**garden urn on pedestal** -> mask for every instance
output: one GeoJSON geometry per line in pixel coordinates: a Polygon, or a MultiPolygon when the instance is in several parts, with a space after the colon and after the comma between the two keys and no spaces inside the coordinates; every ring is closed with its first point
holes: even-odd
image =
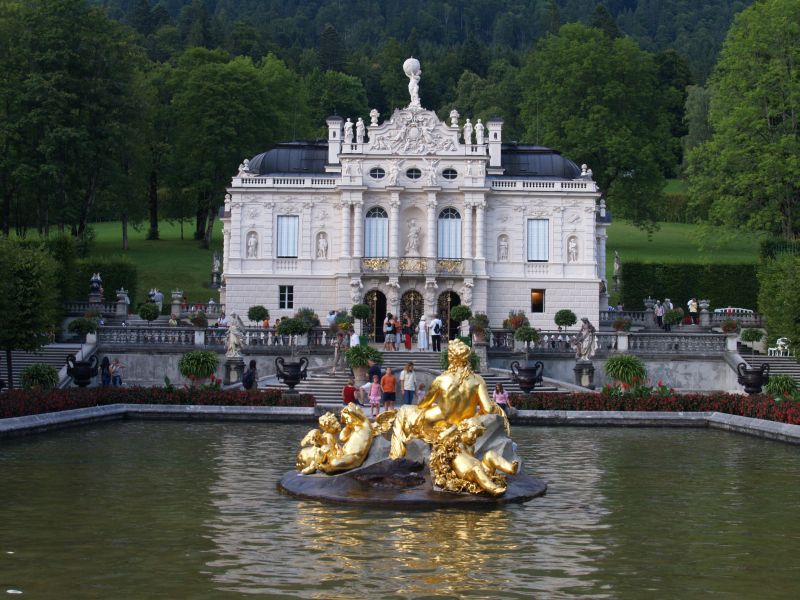
{"type": "Polygon", "coordinates": [[[73,378],[75,384],[80,387],[87,387],[90,383],[92,378],[98,375],[98,360],[96,355],[92,355],[88,361],[77,361],[75,354],[71,354],[66,357],[67,369],[67,374],[73,378]]]}
{"type": "Polygon", "coordinates": [[[299,361],[286,362],[283,357],[278,356],[275,360],[276,372],[276,377],[289,387],[289,393],[297,393],[294,388],[302,380],[307,379],[307,367],[309,362],[306,357],[301,357],[299,361]]]}
{"type": "Polygon", "coordinates": [[[760,394],[763,386],[769,381],[769,374],[770,368],[769,364],[764,363],[759,367],[750,367],[746,362],[742,362],[737,365],[738,379],[738,383],[744,386],[744,391],[749,394],[760,394]]]}

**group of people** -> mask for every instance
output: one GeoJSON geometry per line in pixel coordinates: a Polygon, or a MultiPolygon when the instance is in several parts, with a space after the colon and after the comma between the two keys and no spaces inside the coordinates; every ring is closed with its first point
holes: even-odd
{"type": "Polygon", "coordinates": [[[101,383],[102,387],[110,387],[108,386],[118,387],[122,387],[122,369],[126,368],[126,366],[120,362],[118,358],[114,358],[113,360],[109,360],[108,356],[104,356],[101,362],[100,367],[101,383]]]}
{"type": "Polygon", "coordinates": [[[665,321],[664,316],[665,318],[666,313],[674,309],[674,306],[669,298],[665,298],[663,302],[657,299],[654,309],[656,320],[658,327],[666,331],[671,331],[671,325],[665,321]]]}
{"type": "MultiPolygon", "coordinates": [[[[344,406],[354,402],[364,406],[368,403],[371,410],[371,416],[376,417],[382,410],[394,410],[397,401],[398,379],[389,366],[383,371],[380,365],[369,359],[367,382],[357,388],[354,379],[349,379],[342,391],[342,399],[344,406]]],[[[413,362],[408,362],[400,374],[399,381],[401,393],[401,405],[409,405],[417,403],[425,396],[426,388],[424,383],[418,382],[413,362]]]]}
{"type": "Polygon", "coordinates": [[[383,350],[388,351],[399,351],[401,346],[407,351],[412,351],[413,334],[417,334],[417,351],[424,351],[432,350],[436,352],[441,352],[441,341],[443,329],[443,323],[437,315],[429,322],[423,314],[415,327],[408,313],[404,313],[400,319],[388,312],[383,324],[384,341],[383,350]]]}

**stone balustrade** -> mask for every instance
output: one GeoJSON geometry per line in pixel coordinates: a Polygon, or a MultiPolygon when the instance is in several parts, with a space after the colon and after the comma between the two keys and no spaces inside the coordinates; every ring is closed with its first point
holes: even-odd
{"type": "Polygon", "coordinates": [[[504,179],[491,179],[491,186],[493,190],[510,191],[517,190],[555,192],[568,191],[572,192],[576,191],[597,192],[597,184],[593,181],[559,181],[527,180],[525,179],[515,180],[503,178],[504,179]]]}
{"type": "Polygon", "coordinates": [[[599,316],[599,321],[601,325],[611,325],[616,319],[625,319],[636,325],[645,325],[645,319],[646,311],[633,311],[601,310],[599,316]]]}
{"type": "Polygon", "coordinates": [[[113,315],[116,310],[116,302],[105,302],[101,304],[94,304],[87,302],[67,302],[65,305],[65,311],[68,316],[81,316],[90,310],[94,310],[99,309],[103,315],[113,315]]]}
{"type": "Polygon", "coordinates": [[[262,187],[319,188],[319,187],[332,188],[337,185],[339,179],[332,177],[304,177],[250,177],[234,178],[234,185],[236,185],[237,179],[239,184],[243,186],[262,187]]]}

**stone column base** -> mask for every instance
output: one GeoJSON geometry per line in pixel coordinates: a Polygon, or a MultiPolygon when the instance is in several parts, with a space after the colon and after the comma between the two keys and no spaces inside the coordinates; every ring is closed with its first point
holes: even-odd
{"type": "Polygon", "coordinates": [[[223,383],[226,385],[241,383],[243,379],[244,365],[244,361],[242,357],[236,357],[234,358],[226,358],[225,365],[225,373],[223,383]]]}
{"type": "Polygon", "coordinates": [[[574,367],[575,379],[575,384],[590,389],[595,389],[594,380],[594,367],[591,361],[578,361],[574,367]]]}

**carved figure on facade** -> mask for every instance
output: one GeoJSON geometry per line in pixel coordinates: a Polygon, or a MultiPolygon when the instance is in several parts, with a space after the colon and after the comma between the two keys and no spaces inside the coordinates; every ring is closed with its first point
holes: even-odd
{"type": "Polygon", "coordinates": [[[409,57],[403,64],[403,71],[409,79],[408,90],[409,90],[410,100],[409,108],[421,108],[421,105],[419,95],[419,83],[421,75],[421,67],[419,61],[413,57],[409,57]]]}
{"type": "Polygon", "coordinates": [[[353,140],[353,129],[354,125],[349,117],[344,124],[344,144],[352,144],[353,140]]]}
{"type": "Polygon", "coordinates": [[[238,168],[238,172],[237,177],[242,177],[246,176],[250,174],[249,159],[245,158],[238,168]]]}
{"type": "Polygon", "coordinates": [[[474,283],[472,279],[467,279],[459,290],[459,294],[464,305],[468,306],[472,306],[472,300],[474,283]]]}
{"type": "Polygon", "coordinates": [[[436,159],[436,160],[425,161],[428,165],[427,170],[427,182],[429,186],[436,186],[437,182],[437,168],[440,160],[436,159]]]}
{"type": "Polygon", "coordinates": [[[316,255],[317,255],[317,258],[324,259],[328,259],[328,241],[327,236],[325,232],[320,232],[318,235],[316,255]]]}
{"type": "Polygon", "coordinates": [[[364,141],[365,135],[365,123],[361,117],[358,117],[356,124],[356,142],[361,145],[364,141]]]}
{"type": "Polygon", "coordinates": [[[463,140],[465,145],[472,145],[473,126],[468,117],[465,124],[463,128],[463,140]]]}
{"type": "Polygon", "coordinates": [[[372,151],[390,151],[395,153],[414,154],[431,154],[443,151],[457,151],[456,143],[457,133],[452,133],[446,129],[433,112],[424,110],[415,111],[404,109],[395,112],[390,123],[391,129],[373,133],[370,137],[372,151]]]}
{"type": "Polygon", "coordinates": [[[437,282],[433,279],[427,279],[425,285],[425,293],[424,295],[425,299],[426,307],[431,310],[435,307],[436,293],[438,286],[437,282]]]}
{"type": "Polygon", "coordinates": [[[568,240],[568,262],[572,263],[577,262],[578,258],[578,243],[576,237],[570,237],[568,240]]]}
{"type": "Polygon", "coordinates": [[[498,241],[498,261],[508,261],[509,241],[507,236],[501,235],[498,241]]]}
{"type": "Polygon", "coordinates": [[[379,113],[377,109],[373,108],[370,112],[369,114],[371,121],[370,125],[374,127],[378,125],[378,123],[379,113]]]}
{"type": "Polygon", "coordinates": [[[419,254],[420,241],[422,229],[417,223],[416,219],[411,219],[408,223],[408,237],[405,249],[405,256],[418,256],[419,254]]]}
{"type": "Polygon", "coordinates": [[[473,161],[469,160],[471,161],[467,161],[466,166],[466,171],[465,175],[468,176],[472,176],[473,174],[473,161]]]}
{"type": "Polygon", "coordinates": [[[350,281],[351,295],[351,299],[353,304],[358,304],[361,302],[363,289],[363,284],[360,278],[352,278],[350,281]]]}
{"type": "Polygon", "coordinates": [[[399,291],[400,287],[399,281],[397,277],[390,277],[386,285],[388,289],[387,298],[389,303],[388,308],[393,311],[395,310],[399,303],[400,295],[399,291]]]}
{"type": "Polygon", "coordinates": [[[389,163],[387,171],[387,185],[392,186],[396,185],[402,163],[404,161],[394,161],[389,163]]]}
{"type": "Polygon", "coordinates": [[[247,239],[247,245],[246,254],[247,258],[256,258],[258,251],[258,235],[254,232],[249,232],[247,239]]]}
{"type": "Polygon", "coordinates": [[[480,145],[484,144],[484,140],[485,128],[480,119],[478,119],[476,125],[475,124],[476,142],[479,146],[480,145]]]}
{"type": "Polygon", "coordinates": [[[450,120],[450,126],[454,128],[458,128],[459,126],[458,120],[459,120],[460,115],[456,109],[452,109],[449,114],[450,120]]]}

